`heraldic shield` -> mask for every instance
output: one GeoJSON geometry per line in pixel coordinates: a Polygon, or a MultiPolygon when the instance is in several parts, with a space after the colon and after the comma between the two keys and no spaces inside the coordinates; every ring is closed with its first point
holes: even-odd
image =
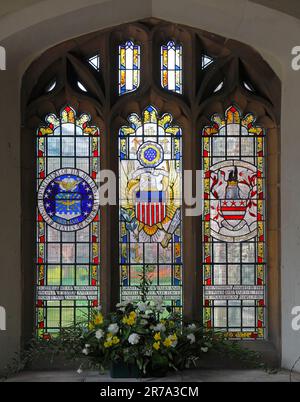
{"type": "Polygon", "coordinates": [[[67,175],[69,176],[63,176],[56,178],[55,182],[58,184],[59,192],[55,196],[55,215],[68,221],[75,218],[80,216],[82,212],[81,209],[81,203],[82,197],[80,193],[76,191],[78,189],[78,185],[83,181],[81,179],[75,176],[67,175]]]}
{"type": "Polygon", "coordinates": [[[255,167],[249,163],[241,161],[225,161],[212,166],[210,174],[211,210],[210,218],[211,222],[212,233],[215,238],[222,240],[232,241],[243,238],[248,239],[256,235],[257,227],[257,172],[255,167]]]}
{"type": "Polygon", "coordinates": [[[135,206],[136,216],[138,221],[144,223],[145,225],[152,226],[163,221],[166,216],[166,193],[163,191],[138,191],[136,194],[136,202],[135,206]]]}
{"type": "Polygon", "coordinates": [[[220,201],[220,210],[223,217],[228,224],[229,225],[233,227],[233,228],[240,224],[244,219],[245,214],[247,209],[247,203],[243,200],[234,199],[230,201],[226,200],[220,201]]]}
{"type": "Polygon", "coordinates": [[[247,201],[243,199],[240,199],[240,192],[238,180],[238,168],[236,165],[229,173],[227,180],[227,184],[225,190],[225,200],[220,200],[220,211],[223,217],[228,225],[234,228],[242,223],[247,209],[247,201]]]}
{"type": "Polygon", "coordinates": [[[81,202],[82,196],[78,193],[73,193],[68,192],[64,193],[58,193],[55,197],[55,215],[61,218],[68,220],[68,221],[81,215],[81,202]]]}

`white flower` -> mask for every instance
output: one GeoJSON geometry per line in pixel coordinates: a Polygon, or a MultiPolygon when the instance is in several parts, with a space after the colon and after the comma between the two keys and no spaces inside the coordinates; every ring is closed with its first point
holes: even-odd
{"type": "Polygon", "coordinates": [[[109,325],[107,331],[108,329],[108,332],[114,335],[117,334],[118,330],[119,332],[119,327],[117,323],[114,323],[109,325]]]}
{"type": "Polygon", "coordinates": [[[83,371],[80,366],[77,371],[78,374],[81,374],[83,371]]]}
{"type": "Polygon", "coordinates": [[[201,350],[203,353],[207,353],[208,351],[208,347],[201,347],[201,350]]]}
{"type": "Polygon", "coordinates": [[[98,305],[97,308],[98,311],[101,311],[102,310],[102,306],[100,305],[98,305]]]}
{"type": "Polygon", "coordinates": [[[123,301],[116,304],[117,309],[118,308],[122,307],[126,307],[128,304],[132,304],[132,300],[125,300],[127,301],[123,301]]]}
{"type": "Polygon", "coordinates": [[[128,301],[124,301],[116,304],[117,309],[122,312],[125,312],[126,308],[129,304],[132,304],[132,301],[130,300],[126,300],[128,301]]]}
{"type": "Polygon", "coordinates": [[[144,326],[148,324],[148,321],[146,319],[142,319],[140,322],[140,324],[144,326]]]}
{"type": "Polygon", "coordinates": [[[104,335],[104,331],[100,329],[96,331],[95,336],[99,341],[104,335]]]}
{"type": "Polygon", "coordinates": [[[89,348],[90,346],[90,344],[85,344],[85,348],[89,348]]]}
{"type": "Polygon", "coordinates": [[[189,340],[191,344],[195,343],[195,335],[191,333],[187,335],[187,339],[189,340]]]}
{"type": "Polygon", "coordinates": [[[89,352],[88,348],[84,348],[82,351],[82,352],[84,355],[88,355],[89,353],[89,352]]]}
{"type": "Polygon", "coordinates": [[[138,334],[134,333],[133,333],[129,336],[128,341],[131,345],[133,345],[138,344],[140,339],[140,336],[138,334]]]}
{"type": "Polygon", "coordinates": [[[145,312],[147,309],[148,308],[148,304],[144,302],[139,302],[137,305],[138,308],[141,312],[145,312]]]}
{"type": "Polygon", "coordinates": [[[160,323],[157,324],[157,325],[153,327],[153,330],[157,332],[165,332],[166,330],[166,328],[164,324],[160,323]]]}
{"type": "Polygon", "coordinates": [[[173,341],[173,342],[171,346],[174,348],[177,346],[178,341],[177,340],[173,341]]]}
{"type": "Polygon", "coordinates": [[[197,328],[195,324],[193,323],[191,324],[189,324],[187,328],[191,331],[195,331],[197,328]]]}
{"type": "Polygon", "coordinates": [[[153,312],[152,310],[148,310],[144,313],[146,314],[141,315],[142,318],[148,319],[150,315],[154,313],[153,312]]]}
{"type": "Polygon", "coordinates": [[[158,298],[155,302],[156,311],[160,312],[164,311],[163,300],[162,298],[158,298]]]}

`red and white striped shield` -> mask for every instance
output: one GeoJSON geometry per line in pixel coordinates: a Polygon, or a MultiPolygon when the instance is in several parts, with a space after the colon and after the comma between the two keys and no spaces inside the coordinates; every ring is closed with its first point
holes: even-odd
{"type": "Polygon", "coordinates": [[[232,227],[235,227],[242,219],[243,221],[247,208],[247,201],[238,199],[239,200],[222,200],[220,204],[220,210],[223,217],[232,227]]]}
{"type": "Polygon", "coordinates": [[[136,193],[136,203],[135,205],[136,217],[138,221],[144,223],[145,225],[152,226],[163,221],[166,216],[166,207],[165,192],[159,191],[142,191],[136,193]]]}

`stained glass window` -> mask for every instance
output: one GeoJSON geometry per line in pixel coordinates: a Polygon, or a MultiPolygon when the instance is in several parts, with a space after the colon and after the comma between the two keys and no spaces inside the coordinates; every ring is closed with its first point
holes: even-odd
{"type": "Polygon", "coordinates": [[[38,336],[42,338],[48,338],[59,333],[61,328],[87,319],[91,308],[98,305],[99,295],[99,218],[99,198],[97,186],[95,182],[100,163],[100,140],[98,128],[90,125],[90,116],[86,114],[77,117],[75,110],[67,105],[61,112],[59,117],[54,114],[47,115],[45,119],[46,125],[41,127],[37,130],[36,142],[37,172],[36,180],[37,190],[37,228],[36,232],[37,248],[36,273],[36,321],[38,336]]]}
{"type": "Polygon", "coordinates": [[[122,300],[139,298],[138,284],[140,275],[146,270],[150,276],[152,282],[148,298],[155,298],[162,297],[166,305],[179,309],[182,305],[182,264],[181,189],[182,185],[181,172],[181,140],[182,132],[180,128],[172,123],[172,115],[164,114],[160,118],[157,111],[152,105],[145,109],[141,117],[134,113],[128,117],[129,124],[120,128],[119,133],[119,204],[120,220],[119,224],[121,295],[122,300]]]}
{"type": "Polygon", "coordinates": [[[223,87],[224,86],[224,82],[222,80],[216,87],[213,92],[215,93],[220,91],[223,87]]]}
{"type": "Polygon", "coordinates": [[[55,88],[57,84],[56,79],[55,79],[51,81],[50,82],[46,87],[46,89],[45,89],[47,93],[48,93],[52,92],[55,88]]]}
{"type": "Polygon", "coordinates": [[[89,58],[88,57],[88,62],[95,70],[99,72],[100,70],[100,56],[101,55],[97,54],[93,56],[89,58]]]}
{"type": "Polygon", "coordinates": [[[78,88],[82,90],[83,92],[87,92],[87,90],[85,86],[79,81],[77,81],[78,88]]]}
{"type": "Polygon", "coordinates": [[[135,45],[133,41],[129,40],[126,43],[119,46],[119,94],[122,95],[126,93],[132,92],[136,90],[139,86],[140,82],[140,46],[136,44],[135,45]]]}
{"type": "Polygon", "coordinates": [[[254,92],[253,88],[250,84],[245,81],[243,83],[244,88],[246,89],[250,92],[254,92]]]}
{"type": "Polygon", "coordinates": [[[203,251],[204,315],[204,322],[206,327],[226,332],[229,338],[244,338],[248,339],[265,338],[265,288],[266,284],[265,263],[265,172],[264,150],[265,134],[263,129],[255,124],[255,118],[251,113],[242,118],[240,111],[232,105],[225,113],[225,118],[218,115],[212,116],[212,125],[204,128],[202,135],[202,166],[204,173],[203,251]]]}
{"type": "Polygon", "coordinates": [[[182,45],[177,44],[173,41],[169,41],[166,45],[161,45],[161,84],[163,88],[180,94],[182,93],[182,45]]]}
{"type": "Polygon", "coordinates": [[[214,59],[211,57],[205,54],[203,54],[201,58],[201,65],[203,71],[205,69],[214,62],[214,59]]]}

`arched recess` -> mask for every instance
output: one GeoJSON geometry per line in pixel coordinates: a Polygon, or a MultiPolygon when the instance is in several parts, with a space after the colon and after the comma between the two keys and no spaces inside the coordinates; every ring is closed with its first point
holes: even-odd
{"type": "MultiPolygon", "coordinates": [[[[148,19],[86,35],[63,43],[47,51],[29,67],[23,79],[22,101],[23,117],[22,154],[22,185],[29,197],[23,195],[22,205],[23,211],[22,237],[24,285],[24,308],[23,317],[32,317],[33,296],[32,287],[33,232],[34,212],[33,198],[34,192],[32,181],[34,166],[32,142],[33,131],[40,125],[45,115],[51,112],[59,113],[59,109],[66,104],[71,104],[81,112],[89,112],[102,131],[101,144],[101,168],[117,171],[117,136],[120,126],[126,124],[128,115],[134,112],[140,115],[149,104],[155,106],[160,114],[170,113],[183,130],[183,166],[185,170],[198,170],[201,165],[201,133],[204,126],[209,124],[211,115],[218,113],[223,114],[227,107],[233,103],[237,104],[244,114],[249,111],[256,115],[258,123],[267,130],[268,142],[268,181],[268,216],[269,242],[279,240],[278,205],[278,186],[279,182],[278,163],[279,149],[278,130],[280,118],[280,81],[257,52],[248,46],[196,29],[153,19],[148,19]],[[134,40],[141,45],[142,56],[140,86],[135,92],[118,96],[117,87],[118,45],[127,39],[134,40]],[[183,94],[179,95],[163,89],[160,84],[160,45],[168,39],[176,40],[183,45],[183,94]],[[96,70],[87,61],[93,55],[100,55],[100,70],[96,70]],[[45,92],[55,81],[56,85],[49,93],[45,92]]],[[[184,235],[184,315],[190,319],[200,319],[202,308],[201,238],[201,225],[198,217],[185,217],[183,223],[184,235]]],[[[110,206],[102,209],[101,238],[106,240],[101,243],[102,264],[101,279],[105,285],[102,292],[104,308],[109,311],[117,300],[117,286],[119,280],[113,267],[117,267],[116,253],[111,252],[117,245],[117,234],[113,228],[118,218],[117,206],[110,206]]],[[[272,286],[269,292],[269,337],[279,350],[280,331],[279,286],[279,249],[268,243],[270,252],[268,258],[271,263],[272,286]]],[[[25,340],[32,329],[32,321],[23,319],[25,340]]]]}

